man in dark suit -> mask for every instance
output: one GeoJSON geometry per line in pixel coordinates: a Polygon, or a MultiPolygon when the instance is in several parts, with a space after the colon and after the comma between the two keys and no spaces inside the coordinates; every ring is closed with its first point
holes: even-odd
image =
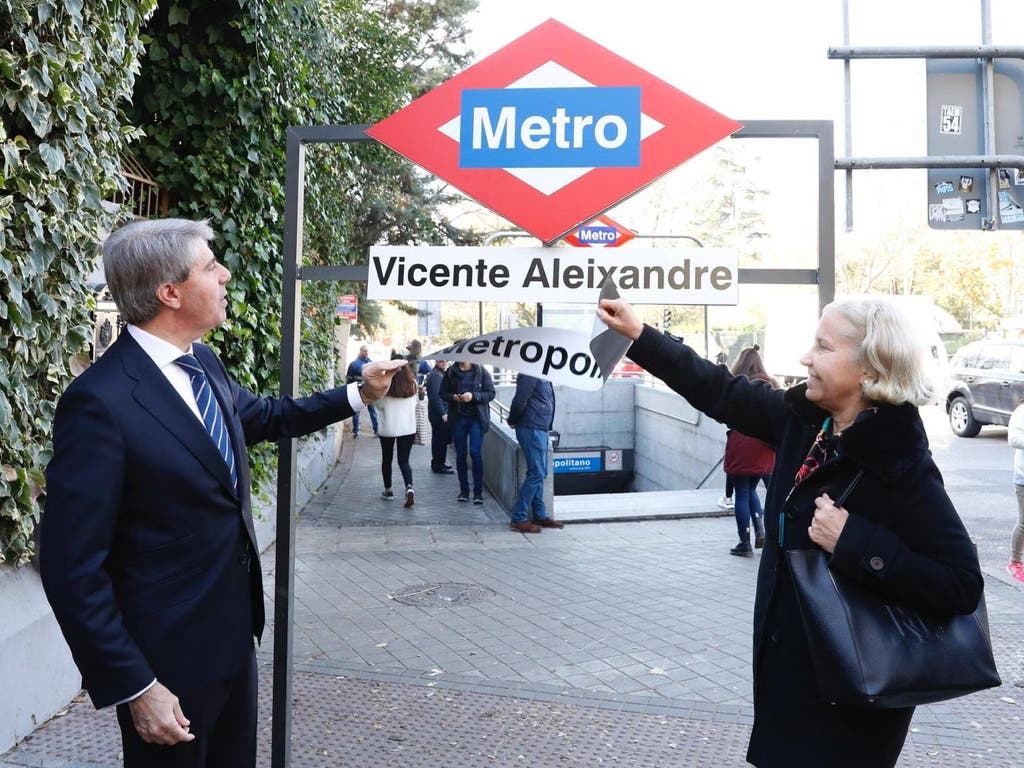
{"type": "Polygon", "coordinates": [[[245,447],[260,441],[307,434],[349,416],[386,392],[392,375],[385,364],[365,365],[362,382],[299,399],[259,397],[233,382],[212,350],[196,341],[225,320],[228,271],[209,250],[213,232],[206,223],[171,219],[133,222],[111,234],[104,245],[104,265],[110,291],[128,326],[102,357],[67,388],[57,406],[40,548],[43,585],[95,707],[117,706],[126,768],[250,768],[254,765],[257,706],[254,637],[260,639],[265,621],[260,565],[250,506],[250,474],[245,447]]]}
{"type": "Polygon", "coordinates": [[[426,377],[426,384],[428,408],[428,419],[432,427],[431,448],[431,471],[440,474],[453,474],[454,470],[446,463],[448,446],[452,441],[448,421],[448,408],[447,403],[441,396],[440,390],[447,364],[446,360],[437,360],[426,377]]]}

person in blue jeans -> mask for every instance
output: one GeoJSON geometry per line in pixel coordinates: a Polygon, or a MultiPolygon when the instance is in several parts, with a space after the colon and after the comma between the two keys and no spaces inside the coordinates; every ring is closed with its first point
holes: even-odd
{"type": "Polygon", "coordinates": [[[547,475],[549,447],[549,432],[553,423],[555,408],[555,397],[552,385],[547,381],[521,373],[517,377],[516,391],[510,407],[507,423],[515,429],[517,440],[526,462],[527,472],[512,510],[510,529],[522,533],[539,533],[544,528],[564,528],[563,524],[555,521],[548,515],[544,499],[544,482],[547,475]]]}
{"type": "MultiPolygon", "coordinates": [[[[361,345],[357,358],[351,362],[347,368],[346,375],[346,384],[361,382],[363,380],[362,373],[362,369],[365,364],[371,362],[369,357],[367,345],[361,345]]],[[[374,435],[378,435],[378,415],[375,407],[372,404],[365,409],[369,412],[374,435]]],[[[352,431],[354,440],[359,437],[359,424],[360,420],[358,414],[354,414],[352,420],[352,431]]]]}
{"type": "Polygon", "coordinates": [[[490,427],[490,412],[489,403],[496,397],[492,377],[482,366],[466,362],[460,362],[448,368],[441,383],[441,398],[449,404],[448,420],[456,452],[456,468],[460,489],[457,501],[468,502],[470,493],[467,457],[472,459],[473,483],[473,504],[482,504],[483,468],[482,446],[484,434],[490,427]]]}

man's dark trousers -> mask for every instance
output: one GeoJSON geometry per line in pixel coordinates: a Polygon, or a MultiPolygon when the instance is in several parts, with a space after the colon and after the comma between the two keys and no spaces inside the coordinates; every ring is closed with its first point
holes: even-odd
{"type": "Polygon", "coordinates": [[[253,768],[256,762],[257,694],[257,670],[254,652],[248,663],[232,678],[199,693],[192,694],[183,692],[179,697],[181,707],[190,721],[190,731],[197,734],[196,739],[169,747],[149,744],[143,741],[135,729],[128,704],[117,706],[117,716],[121,731],[125,765],[145,766],[149,768],[193,768],[198,765],[214,768],[253,768]]]}
{"type": "Polygon", "coordinates": [[[434,472],[443,472],[447,464],[447,456],[448,446],[451,442],[451,436],[447,421],[440,419],[430,419],[432,431],[431,444],[431,470],[434,472]]]}

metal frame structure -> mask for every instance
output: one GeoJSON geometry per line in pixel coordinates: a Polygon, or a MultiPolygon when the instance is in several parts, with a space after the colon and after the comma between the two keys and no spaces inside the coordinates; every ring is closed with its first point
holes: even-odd
{"type": "MultiPolygon", "coordinates": [[[[296,397],[299,387],[299,352],[301,313],[301,285],[303,281],[367,281],[369,265],[327,266],[302,266],[302,252],[305,181],[305,147],[310,144],[351,143],[375,141],[365,133],[368,124],[313,127],[292,127],[287,130],[285,215],[281,334],[280,396],[296,397]]],[[[296,465],[297,451],[295,439],[278,440],[277,534],[275,563],[272,733],[271,768],[289,768],[291,764],[291,717],[293,690],[293,629],[295,564],[296,465]]],[[[820,308],[833,299],[835,290],[834,153],[834,134],[832,121],[747,121],[734,138],[794,138],[818,141],[818,269],[739,269],[740,283],[817,285],[820,308]]]]}
{"type": "MultiPolygon", "coordinates": [[[[994,71],[993,61],[1000,58],[1024,59],[1024,46],[995,46],[991,44],[991,15],[990,0],[981,0],[981,23],[983,42],[981,46],[849,46],[849,7],[848,0],[843,0],[843,46],[828,48],[828,58],[844,61],[845,156],[835,160],[835,169],[845,171],[846,203],[846,230],[853,231],[853,171],[863,169],[910,169],[989,168],[989,211],[998,211],[996,168],[1024,168],[1024,155],[992,155],[995,142],[994,71]],[[985,120],[983,139],[984,154],[979,155],[852,157],[852,108],[851,63],[853,59],[977,59],[983,62],[982,97],[985,120]]],[[[995,215],[983,224],[983,229],[996,229],[995,215]]]]}

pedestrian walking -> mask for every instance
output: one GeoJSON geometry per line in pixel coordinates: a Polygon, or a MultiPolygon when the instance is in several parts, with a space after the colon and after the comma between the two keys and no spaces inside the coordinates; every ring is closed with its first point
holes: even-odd
{"type": "Polygon", "coordinates": [[[1008,426],[1008,444],[1014,449],[1013,470],[1013,480],[1018,506],[1018,518],[1011,535],[1010,558],[1007,570],[1014,579],[1024,582],[1024,536],[1024,401],[1012,413],[1008,426]]]}
{"type": "Polygon", "coordinates": [[[215,352],[197,340],[226,320],[226,287],[232,275],[208,247],[215,234],[206,222],[167,219],[132,222],[108,235],[102,250],[108,288],[127,326],[101,358],[70,384],[57,403],[53,434],[53,454],[46,471],[46,510],[41,522],[40,566],[43,586],[93,704],[98,708],[116,706],[125,768],[252,768],[256,763],[257,671],[253,640],[262,637],[265,621],[262,576],[250,502],[250,471],[245,448],[258,442],[308,434],[354,414],[386,391],[393,376],[377,363],[363,366],[361,382],[299,399],[262,397],[244,389],[229,376],[215,352]]]}
{"type": "Polygon", "coordinates": [[[427,394],[428,414],[428,419],[431,426],[431,471],[438,474],[453,474],[454,470],[447,462],[448,445],[452,442],[448,419],[448,403],[441,395],[441,388],[445,372],[448,367],[447,360],[437,360],[427,377],[425,385],[427,394]]]}
{"type": "Polygon", "coordinates": [[[491,375],[481,365],[465,362],[460,362],[448,368],[442,381],[441,396],[449,405],[449,422],[456,451],[456,467],[460,488],[457,502],[469,502],[470,494],[468,459],[472,459],[472,498],[474,504],[482,504],[483,468],[482,448],[484,435],[490,426],[490,403],[496,395],[491,375]]]}
{"type": "MultiPolygon", "coordinates": [[[[407,365],[395,373],[386,395],[377,402],[379,415],[379,436],[382,460],[381,469],[384,488],[381,495],[386,500],[393,499],[392,472],[395,453],[397,447],[397,461],[405,486],[405,507],[412,507],[414,503],[413,475],[410,462],[410,457],[416,431],[416,413],[418,388],[412,369],[407,365]]],[[[396,353],[391,359],[405,359],[396,353]]]]}
{"type": "MultiPolygon", "coordinates": [[[[367,345],[362,345],[359,349],[357,358],[350,363],[346,372],[346,382],[350,384],[357,384],[363,380],[362,373],[363,366],[371,362],[367,345]]],[[[378,418],[375,406],[371,403],[367,408],[370,418],[374,435],[378,435],[378,418]]],[[[352,418],[352,433],[354,439],[358,439],[360,422],[359,413],[355,413],[352,418]]]]}
{"type": "Polygon", "coordinates": [[[549,432],[553,424],[556,402],[553,387],[549,381],[520,373],[517,378],[516,389],[506,422],[515,429],[516,437],[527,466],[527,473],[522,483],[511,513],[510,529],[523,533],[539,533],[544,528],[564,528],[563,524],[554,520],[547,511],[544,499],[544,482],[547,476],[549,457],[549,432]]]}
{"type": "MultiPolygon", "coordinates": [[[[763,510],[757,491],[757,485],[762,478],[769,476],[773,468],[775,456],[772,448],[763,442],[733,429],[728,431],[724,462],[724,469],[734,488],[734,513],[740,542],[730,550],[730,554],[740,556],[753,556],[753,550],[762,548],[764,540],[763,510]],[[754,547],[750,546],[750,527],[754,528],[754,547]]],[[[741,350],[732,370],[733,375],[746,377],[753,380],[763,380],[777,388],[777,382],[767,374],[759,353],[759,345],[741,350]]]]}
{"type": "MultiPolygon", "coordinates": [[[[766,537],[758,578],[754,610],[753,685],[754,719],[746,760],[759,768],[887,768],[896,764],[914,713],[913,707],[885,708],[837,703],[822,698],[785,551],[818,548],[831,555],[828,567],[899,605],[936,617],[974,613],[982,596],[983,584],[975,547],[945,491],[916,406],[930,399],[927,371],[912,323],[898,308],[880,299],[835,301],[824,309],[811,346],[800,362],[808,368],[807,382],[785,391],[732,373],[703,359],[686,345],[641,323],[625,300],[601,300],[597,316],[610,327],[634,340],[628,357],[662,380],[704,414],[776,448],[776,460],[767,498],[766,537]],[[839,508],[833,502],[855,485],[856,489],[839,508]]],[[[899,662],[879,659],[879,669],[899,662]]]]}

